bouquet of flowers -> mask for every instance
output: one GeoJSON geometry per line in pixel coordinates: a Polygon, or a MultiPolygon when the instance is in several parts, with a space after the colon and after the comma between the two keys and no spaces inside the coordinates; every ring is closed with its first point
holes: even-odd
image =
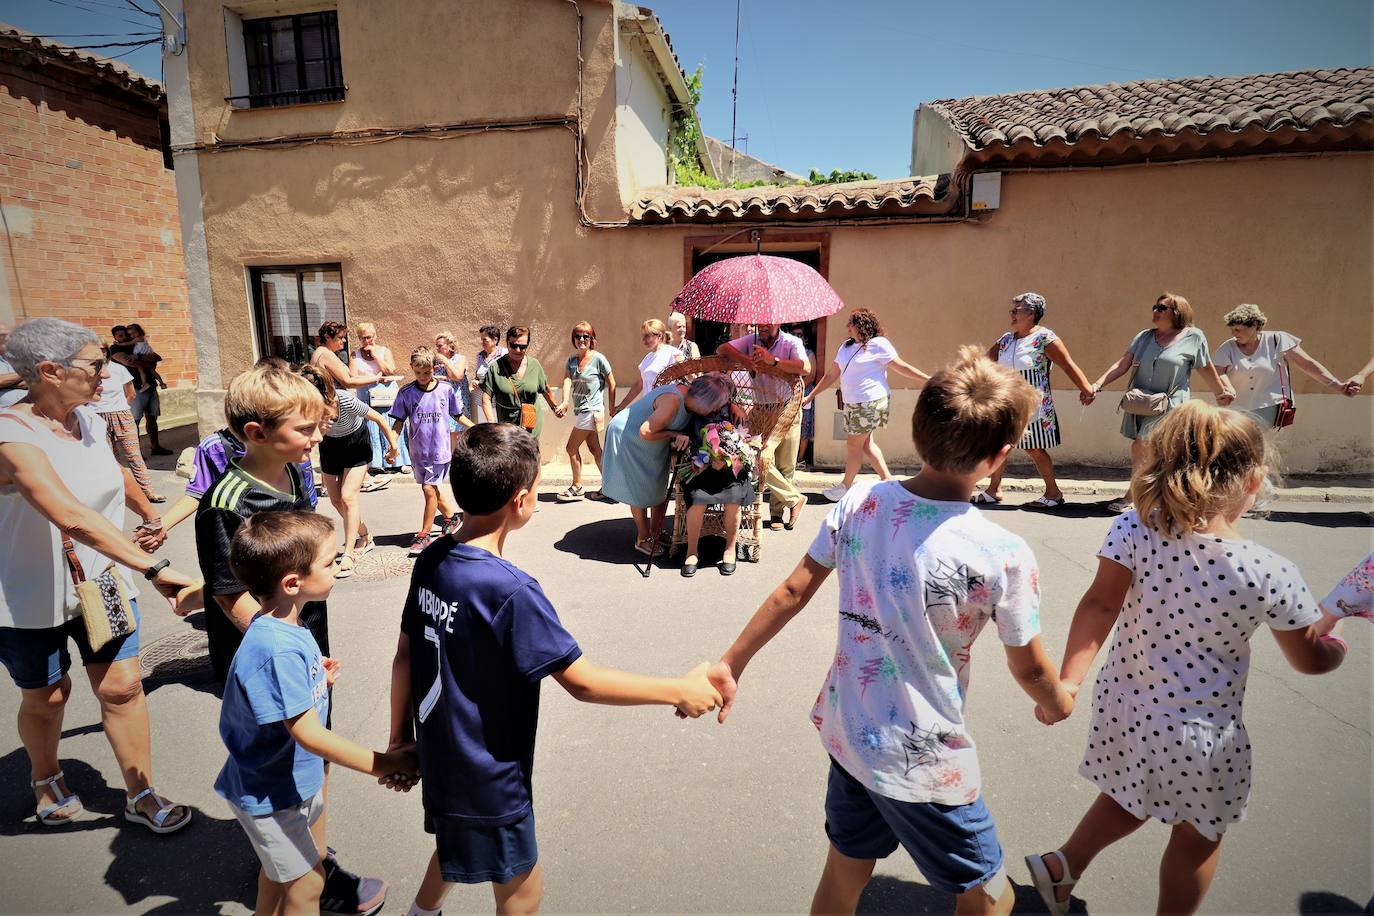
{"type": "Polygon", "coordinates": [[[739,478],[747,473],[753,473],[756,467],[758,453],[761,447],[761,437],[751,436],[744,430],[727,421],[709,423],[702,431],[700,444],[692,459],[688,480],[705,471],[708,467],[717,470],[729,468],[735,477],[739,478]]]}

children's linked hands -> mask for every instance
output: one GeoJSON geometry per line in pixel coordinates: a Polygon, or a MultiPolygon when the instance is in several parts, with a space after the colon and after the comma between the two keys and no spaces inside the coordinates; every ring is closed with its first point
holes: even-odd
{"type": "MultiPolygon", "coordinates": [[[[737,685],[730,666],[722,660],[714,664],[698,666],[688,677],[705,668],[705,676],[716,694],[719,705],[718,722],[723,724],[732,706],[737,689],[737,685]]],[[[686,718],[690,717],[679,707],[676,712],[677,718],[686,718]]]]}
{"type": "Polygon", "coordinates": [[[1045,725],[1053,725],[1068,718],[1072,713],[1076,703],[1076,698],[1081,685],[1076,683],[1061,682],[1062,689],[1058,696],[1058,702],[1052,706],[1037,705],[1035,709],[1035,715],[1038,721],[1045,725]]]}
{"type": "Polygon", "coordinates": [[[696,718],[722,705],[722,696],[713,683],[708,673],[711,668],[710,663],[703,662],[681,678],[682,694],[680,700],[675,704],[679,716],[685,718],[696,718]]]}
{"type": "Polygon", "coordinates": [[[416,745],[413,741],[389,747],[383,756],[383,769],[388,772],[378,778],[378,784],[397,792],[409,792],[420,780],[418,755],[416,745]]]}

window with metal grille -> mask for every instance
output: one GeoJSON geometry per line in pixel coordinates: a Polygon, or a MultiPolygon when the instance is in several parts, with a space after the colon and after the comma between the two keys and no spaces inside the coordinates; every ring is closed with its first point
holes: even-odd
{"type": "Polygon", "coordinates": [[[347,324],[340,264],[257,268],[251,269],[251,282],[261,354],[280,357],[293,364],[305,363],[319,344],[318,329],[326,320],[347,324]]]}
{"type": "Polygon", "coordinates": [[[243,21],[244,48],[249,95],[229,98],[230,102],[246,102],[248,107],[269,107],[312,102],[341,101],[345,94],[339,46],[337,11],[326,11],[243,21]]]}

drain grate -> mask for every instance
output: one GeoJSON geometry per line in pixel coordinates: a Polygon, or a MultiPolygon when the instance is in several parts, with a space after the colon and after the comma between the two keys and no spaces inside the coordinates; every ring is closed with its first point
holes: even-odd
{"type": "Polygon", "coordinates": [[[377,549],[360,558],[356,564],[353,579],[363,581],[376,581],[409,576],[414,564],[406,551],[394,549],[377,549]]]}
{"type": "Polygon", "coordinates": [[[145,681],[168,682],[189,682],[214,679],[208,653],[208,639],[204,631],[190,630],[159,639],[143,648],[140,659],[145,681]]]}

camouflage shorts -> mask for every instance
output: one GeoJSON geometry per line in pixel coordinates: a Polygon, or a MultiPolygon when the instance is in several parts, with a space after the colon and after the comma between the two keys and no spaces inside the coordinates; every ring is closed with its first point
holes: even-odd
{"type": "Polygon", "coordinates": [[[846,403],[844,407],[844,419],[846,435],[857,436],[869,434],[887,425],[890,417],[889,398],[885,396],[873,400],[857,403],[846,403]]]}

